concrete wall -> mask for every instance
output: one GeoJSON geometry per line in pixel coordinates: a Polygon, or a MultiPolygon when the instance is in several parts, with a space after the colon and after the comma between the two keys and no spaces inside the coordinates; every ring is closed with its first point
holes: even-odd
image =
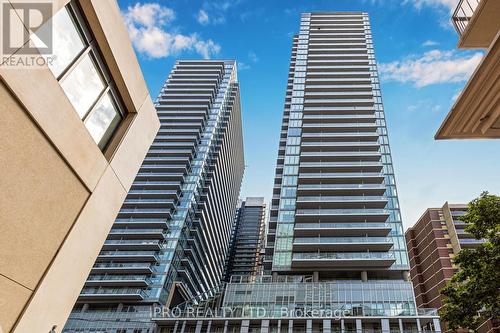
{"type": "MultiPolygon", "coordinates": [[[[29,69],[0,66],[0,158],[1,164],[0,193],[0,332],[48,332],[54,324],[61,330],[66,320],[148,149],[159,127],[159,122],[115,0],[80,0],[81,7],[111,73],[128,113],[106,151],[102,152],[93,140],[58,83],[48,68],[29,69]]],[[[58,0],[54,5],[60,9],[67,1],[58,0]]]]}

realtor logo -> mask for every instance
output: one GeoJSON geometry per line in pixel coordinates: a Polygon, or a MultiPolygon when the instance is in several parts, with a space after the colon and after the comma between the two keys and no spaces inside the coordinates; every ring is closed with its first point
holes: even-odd
{"type": "Polygon", "coordinates": [[[30,2],[14,1],[10,2],[2,0],[2,46],[2,51],[4,55],[27,55],[31,54],[36,55],[40,54],[47,55],[52,53],[52,21],[53,7],[52,2],[45,2],[41,1],[35,2],[30,2]],[[43,29],[39,29],[42,25],[43,29]]]}

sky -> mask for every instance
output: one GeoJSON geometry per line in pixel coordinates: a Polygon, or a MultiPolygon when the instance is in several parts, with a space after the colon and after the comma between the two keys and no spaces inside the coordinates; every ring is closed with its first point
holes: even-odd
{"type": "Polygon", "coordinates": [[[458,0],[172,0],[155,0],[139,2],[135,0],[118,0],[136,53],[152,98],[156,98],[176,59],[236,59],[241,93],[246,168],[240,196],[264,196],[268,202],[271,198],[293,33],[298,32],[300,13],[312,11],[366,11],[370,14],[375,51],[381,79],[381,86],[403,221],[406,228],[414,224],[428,207],[440,207],[447,201],[451,203],[466,203],[486,190],[492,193],[500,194],[500,140],[464,140],[434,141],[433,136],[482,57],[482,50],[456,50],[457,36],[450,22],[450,16],[458,0]]]}

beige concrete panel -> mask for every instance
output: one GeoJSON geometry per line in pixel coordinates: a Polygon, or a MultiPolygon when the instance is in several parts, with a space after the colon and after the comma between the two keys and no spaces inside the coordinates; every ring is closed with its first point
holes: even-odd
{"type": "Polygon", "coordinates": [[[111,161],[111,166],[122,183],[125,189],[129,189],[132,184],[148,150],[160,126],[154,106],[149,95],[144,102],[138,113],[129,127],[127,132],[120,143],[111,161]]]}
{"type": "Polygon", "coordinates": [[[0,142],[0,154],[2,162],[0,185],[2,196],[0,203],[0,273],[30,289],[34,289],[58,250],[60,246],[89,196],[89,192],[38,128],[1,82],[0,84],[0,142]]]}
{"type": "Polygon", "coordinates": [[[30,69],[25,67],[13,68],[0,67],[0,77],[34,119],[39,126],[56,147],[90,191],[92,191],[108,164],[104,156],[90,135],[57,81],[47,67],[43,69],[30,69]]]}
{"type": "Polygon", "coordinates": [[[481,0],[476,8],[472,17],[459,41],[458,46],[460,48],[488,48],[494,40],[496,35],[500,29],[500,22],[499,18],[500,12],[500,1],[496,0],[481,0]]]}
{"type": "Polygon", "coordinates": [[[0,332],[10,332],[19,315],[24,307],[30,296],[32,291],[0,275],[0,332]]]}
{"type": "Polygon", "coordinates": [[[115,0],[110,0],[106,1],[100,0],[80,0],[80,3],[101,51],[110,70],[113,78],[129,112],[137,112],[142,105],[145,99],[149,94],[125,25],[118,6],[115,0]]]}
{"type": "Polygon", "coordinates": [[[39,287],[30,301],[21,319],[13,332],[19,333],[34,332],[48,332],[53,325],[58,325],[58,332],[64,325],[78,296],[83,285],[125,198],[126,193],[110,167],[108,167],[84,209],[64,243],[39,287]]]}

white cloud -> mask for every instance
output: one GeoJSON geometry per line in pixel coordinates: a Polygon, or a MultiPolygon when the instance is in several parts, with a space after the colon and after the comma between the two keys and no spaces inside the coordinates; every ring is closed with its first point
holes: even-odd
{"type": "Polygon", "coordinates": [[[209,17],[206,11],[202,9],[200,9],[198,13],[197,20],[199,23],[203,25],[208,24],[209,20],[209,17]]]}
{"type": "Polygon", "coordinates": [[[426,40],[423,44],[422,42],[422,46],[426,47],[439,45],[439,43],[435,41],[431,40],[426,40]]]}
{"type": "Polygon", "coordinates": [[[413,56],[401,61],[396,61],[384,64],[380,64],[379,69],[382,79],[386,81],[396,81],[405,83],[409,82],[413,83],[418,88],[434,84],[461,82],[466,81],[474,71],[481,60],[482,54],[478,52],[467,56],[458,56],[456,51],[447,51],[433,50],[425,53],[420,57],[413,56]]]}
{"type": "Polygon", "coordinates": [[[258,61],[259,59],[256,54],[255,52],[251,51],[248,53],[248,57],[250,61],[254,63],[258,61]]]}
{"type": "Polygon", "coordinates": [[[197,33],[193,33],[186,35],[175,32],[172,32],[176,30],[170,24],[175,18],[175,14],[173,10],[157,3],[137,3],[133,6],[129,6],[123,14],[132,42],[138,52],[150,58],[160,58],[178,54],[185,51],[196,52],[206,59],[220,52],[220,46],[211,39],[206,40],[200,39],[197,33]]]}
{"type": "Polygon", "coordinates": [[[202,5],[202,9],[199,10],[198,14],[197,19],[200,24],[214,24],[212,25],[222,24],[226,22],[226,16],[228,11],[233,7],[237,6],[242,0],[205,0],[202,5]]]}
{"type": "Polygon", "coordinates": [[[128,7],[125,18],[138,24],[149,27],[157,25],[163,25],[175,19],[175,14],[173,10],[169,8],[162,6],[157,3],[148,3],[142,4],[137,2],[133,7],[131,6],[128,7]]]}
{"type": "Polygon", "coordinates": [[[445,8],[449,10],[450,13],[454,11],[459,1],[460,0],[405,0],[404,3],[412,3],[417,9],[421,9],[424,6],[428,6],[445,8]]]}

